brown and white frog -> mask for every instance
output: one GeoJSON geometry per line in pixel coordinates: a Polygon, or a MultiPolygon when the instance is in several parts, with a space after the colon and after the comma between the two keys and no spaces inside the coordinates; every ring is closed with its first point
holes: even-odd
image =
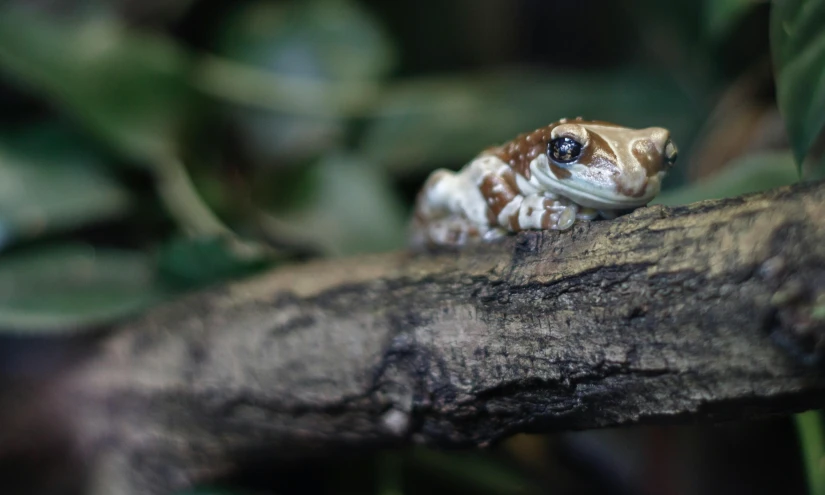
{"type": "Polygon", "coordinates": [[[474,242],[491,240],[513,232],[532,229],[567,230],[578,221],[588,221],[599,217],[612,218],[621,213],[647,204],[660,190],[661,182],[677,157],[677,149],[667,129],[656,127],[634,129],[606,122],[578,119],[564,119],[516,138],[500,146],[487,149],[457,172],[441,169],[433,172],[418,195],[412,225],[412,244],[416,246],[431,245],[458,246],[474,242]]]}

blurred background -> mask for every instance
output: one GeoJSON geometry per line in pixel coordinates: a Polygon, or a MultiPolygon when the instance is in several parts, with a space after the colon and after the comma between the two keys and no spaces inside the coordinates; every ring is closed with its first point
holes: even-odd
{"type": "MultiPolygon", "coordinates": [[[[634,126],[667,126],[680,148],[680,158],[657,202],[673,205],[796,183],[805,156],[807,177],[817,176],[817,138],[825,121],[825,2],[789,0],[781,12],[766,1],[729,0],[0,0],[0,386],[10,391],[60,362],[59,345],[48,362],[31,358],[33,349],[94,329],[181,294],[288,262],[402,248],[413,196],[430,171],[438,167],[458,168],[484,148],[564,117],[580,116],[634,126]],[[807,53],[801,70],[795,56],[807,53]]],[[[819,427],[797,428],[790,418],[755,423],[688,427],[652,427],[546,436],[519,436],[483,453],[441,453],[421,449],[281,468],[272,465],[248,470],[221,487],[203,487],[198,493],[546,493],[625,494],[806,493],[803,443],[819,427]]],[[[76,468],[60,435],[46,431],[28,443],[0,443],[0,493],[81,493],[76,468]]]]}

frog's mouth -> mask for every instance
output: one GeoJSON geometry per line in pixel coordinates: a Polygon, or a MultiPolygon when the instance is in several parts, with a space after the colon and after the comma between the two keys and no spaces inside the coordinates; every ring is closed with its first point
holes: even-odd
{"type": "Polygon", "coordinates": [[[622,210],[641,207],[645,205],[655,197],[659,189],[657,184],[654,188],[650,183],[646,188],[645,193],[641,196],[636,197],[623,195],[609,190],[593,189],[585,189],[581,187],[576,187],[575,181],[567,181],[563,183],[557,182],[547,186],[555,193],[567,197],[581,206],[602,210],[622,210]]]}
{"type": "Polygon", "coordinates": [[[616,183],[605,181],[601,182],[587,181],[578,178],[574,175],[564,179],[560,179],[552,175],[550,170],[545,171],[538,168],[532,171],[537,174],[537,179],[545,185],[551,192],[568,198],[572,201],[582,206],[599,210],[626,210],[641,207],[650,202],[659,192],[663,172],[648,178],[641,194],[632,196],[620,193],[616,183]]]}

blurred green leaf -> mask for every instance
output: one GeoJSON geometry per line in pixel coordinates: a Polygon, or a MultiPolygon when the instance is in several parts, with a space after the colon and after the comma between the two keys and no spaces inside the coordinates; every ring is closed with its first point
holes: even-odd
{"type": "MultiPolygon", "coordinates": [[[[393,55],[389,39],[371,16],[356,3],[348,0],[312,0],[283,4],[260,2],[241,4],[228,19],[217,43],[219,53],[248,67],[256,67],[281,78],[302,78],[310,82],[314,81],[357,88],[357,83],[377,81],[385,76],[393,64],[393,55]]],[[[319,96],[311,84],[267,84],[268,93],[273,93],[282,100],[303,102],[306,107],[322,110],[310,116],[242,107],[233,109],[233,119],[242,130],[241,137],[264,160],[285,156],[317,156],[325,149],[336,145],[343,136],[345,118],[338,103],[326,102],[326,95],[319,96]]],[[[228,65],[226,70],[235,74],[224,79],[223,86],[239,84],[255,77],[249,70],[234,70],[228,65]]],[[[367,84],[363,86],[362,99],[370,97],[374,86],[367,84]]],[[[219,65],[212,64],[211,76],[219,65]]],[[[263,101],[260,107],[268,107],[267,102],[263,101]]]]}
{"type": "Polygon", "coordinates": [[[801,453],[804,461],[809,491],[809,495],[825,495],[825,466],[822,461],[825,457],[825,429],[823,429],[823,416],[821,411],[811,411],[795,415],[795,420],[798,439],[802,451],[801,453]]]}
{"type": "Polygon", "coordinates": [[[314,190],[306,192],[313,198],[304,208],[276,212],[268,219],[267,226],[273,231],[299,245],[316,246],[328,255],[341,255],[359,252],[376,252],[402,247],[405,242],[406,213],[400,200],[390,186],[389,178],[377,167],[355,156],[335,155],[325,157],[311,173],[316,177],[314,190]]]}
{"type": "Polygon", "coordinates": [[[793,156],[790,152],[767,152],[758,154],[746,156],[734,161],[719,173],[701,182],[661,194],[650,203],[673,206],[683,205],[702,200],[726,198],[792,184],[798,181],[798,176],[793,156]]]}
{"type": "Polygon", "coordinates": [[[194,93],[187,84],[186,77],[190,62],[189,57],[170,41],[159,36],[130,31],[111,17],[79,17],[58,19],[39,16],[17,8],[0,6],[0,69],[57,103],[119,150],[140,161],[153,163],[161,157],[176,155],[184,119],[188,116],[194,93]]]}
{"type": "Polygon", "coordinates": [[[0,259],[0,329],[5,331],[34,332],[72,331],[104,323],[137,311],[163,299],[168,293],[155,281],[154,264],[150,258],[139,252],[97,248],[81,244],[67,244],[6,255],[0,259]]]}
{"type": "Polygon", "coordinates": [[[64,231],[124,215],[130,208],[131,202],[127,191],[106,172],[104,159],[84,143],[82,138],[57,125],[48,125],[0,135],[0,249],[16,239],[37,237],[58,230],[64,231]]]}
{"type": "Polygon", "coordinates": [[[265,198],[266,205],[273,211],[285,211],[301,209],[310,206],[318,197],[312,193],[319,188],[323,179],[319,167],[308,164],[279,167],[267,174],[259,173],[260,180],[253,184],[253,193],[256,197],[265,198]]]}
{"type": "Polygon", "coordinates": [[[733,29],[738,21],[751,9],[758,4],[761,0],[704,0],[704,19],[706,31],[714,38],[719,38],[723,37],[733,29]]]}
{"type": "Polygon", "coordinates": [[[167,242],[160,251],[159,265],[160,275],[165,284],[180,290],[191,290],[226,280],[252,274],[271,266],[276,260],[266,258],[259,253],[250,253],[244,256],[233,250],[237,245],[233,244],[231,239],[219,237],[201,238],[189,238],[177,237],[167,242]]]}
{"type": "Polygon", "coordinates": [[[218,41],[221,52],[239,61],[282,73],[327,78],[341,81],[375,79],[385,75],[394,62],[390,41],[373,18],[356,3],[350,0],[309,0],[290,4],[263,2],[242,4],[228,20],[224,31],[218,41]]]}
{"type": "MultiPolygon", "coordinates": [[[[802,167],[804,161],[825,129],[825,28],[825,0],[774,0],[771,16],[771,46],[776,75],[777,100],[785,121],[798,166],[802,167]]],[[[825,156],[823,156],[819,167],[825,167],[825,156]]]]}
{"type": "Polygon", "coordinates": [[[691,101],[673,82],[641,74],[564,74],[553,76],[536,72],[525,72],[445,78],[424,79],[396,86],[390,89],[380,108],[379,117],[371,123],[361,144],[361,150],[368,159],[396,171],[407,171],[444,163],[453,163],[457,168],[483,149],[562,118],[581,116],[592,119],[613,121],[628,126],[663,126],[669,128],[682,147],[687,148],[701,115],[701,106],[691,101]]]}

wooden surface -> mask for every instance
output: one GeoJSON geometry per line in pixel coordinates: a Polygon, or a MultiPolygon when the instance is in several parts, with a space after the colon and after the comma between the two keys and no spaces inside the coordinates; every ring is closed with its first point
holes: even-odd
{"type": "Polygon", "coordinates": [[[675,208],[649,207],[617,220],[578,224],[568,232],[531,232],[463,251],[417,254],[402,252],[308,263],[197,294],[155,310],[106,337],[96,351],[58,385],[55,402],[93,462],[96,493],[170,493],[193,482],[227,473],[249,456],[267,455],[276,463],[349,449],[415,442],[448,446],[478,446],[520,431],[544,432],[650,422],[737,419],[825,406],[825,379],[818,367],[802,364],[815,358],[821,322],[814,316],[817,295],[825,292],[825,183],[773,190],[765,194],[675,208]]]}

